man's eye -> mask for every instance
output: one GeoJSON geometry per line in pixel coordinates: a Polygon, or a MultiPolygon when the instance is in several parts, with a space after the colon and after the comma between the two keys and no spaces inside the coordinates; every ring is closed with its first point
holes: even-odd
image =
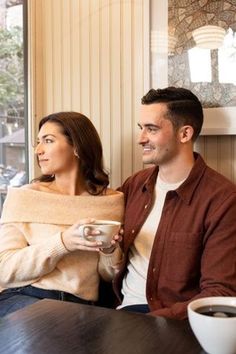
{"type": "Polygon", "coordinates": [[[148,127],[147,130],[148,132],[153,133],[157,132],[158,128],[156,127],[148,127]]]}

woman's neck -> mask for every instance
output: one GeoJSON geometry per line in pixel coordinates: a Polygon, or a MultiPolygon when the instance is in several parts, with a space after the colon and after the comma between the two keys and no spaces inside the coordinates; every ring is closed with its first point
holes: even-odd
{"type": "Polygon", "coordinates": [[[84,180],[79,176],[67,176],[69,175],[58,176],[56,175],[54,180],[53,181],[48,183],[48,188],[51,192],[68,195],[84,195],[89,194],[86,189],[84,180]]]}
{"type": "Polygon", "coordinates": [[[76,183],[69,183],[67,182],[63,183],[57,181],[57,180],[53,180],[55,181],[50,182],[48,186],[48,187],[51,191],[59,194],[70,195],[86,195],[90,194],[86,191],[85,187],[80,184],[76,183]]]}

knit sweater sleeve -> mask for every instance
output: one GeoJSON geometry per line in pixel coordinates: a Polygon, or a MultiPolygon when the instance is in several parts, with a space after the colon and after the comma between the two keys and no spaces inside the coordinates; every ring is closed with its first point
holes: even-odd
{"type": "Polygon", "coordinates": [[[99,263],[98,267],[99,273],[104,280],[107,281],[111,281],[118,272],[120,270],[121,266],[123,263],[123,253],[120,247],[118,246],[111,254],[107,254],[100,252],[100,256],[99,263]]]}
{"type": "MultiPolygon", "coordinates": [[[[94,253],[89,254],[83,251],[68,252],[62,242],[61,233],[68,227],[83,218],[89,217],[122,221],[123,213],[123,193],[115,193],[104,197],[92,196],[73,196],[59,195],[18,188],[9,188],[1,216],[0,237],[0,287],[6,288],[22,286],[35,283],[51,288],[59,288],[83,296],[84,289],[80,281],[80,276],[87,283],[87,268],[80,265],[84,262],[91,267],[90,283],[94,286],[98,268],[102,277],[110,279],[114,271],[113,267],[120,258],[120,250],[116,250],[112,255],[99,257],[94,253]]],[[[94,294],[89,294],[87,298],[95,298],[94,294]]]]}
{"type": "Polygon", "coordinates": [[[5,288],[22,286],[34,283],[38,279],[54,270],[59,260],[68,252],[65,248],[62,242],[60,232],[58,232],[51,236],[46,242],[44,241],[29,245],[22,230],[23,228],[23,223],[9,223],[1,225],[0,259],[0,286],[5,288]]]}

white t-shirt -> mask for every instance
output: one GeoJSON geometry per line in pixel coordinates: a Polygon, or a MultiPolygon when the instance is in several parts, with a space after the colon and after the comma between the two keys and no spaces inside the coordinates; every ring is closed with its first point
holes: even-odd
{"type": "Polygon", "coordinates": [[[122,293],[124,296],[122,303],[117,309],[127,306],[137,304],[147,304],[146,293],[146,285],[148,265],[154,239],[159,223],[167,191],[176,189],[184,182],[182,181],[177,183],[171,184],[163,182],[158,176],[155,187],[153,206],[147,218],[129,251],[128,258],[128,263],[126,276],[124,277],[122,285],[122,293]]]}

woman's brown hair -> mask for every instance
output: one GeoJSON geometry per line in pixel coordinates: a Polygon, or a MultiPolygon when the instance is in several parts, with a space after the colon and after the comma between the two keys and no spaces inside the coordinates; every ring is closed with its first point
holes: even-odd
{"type": "MultiPolygon", "coordinates": [[[[46,122],[55,123],[60,126],[62,133],[66,137],[69,144],[74,147],[75,152],[78,156],[78,161],[80,173],[84,179],[86,189],[90,194],[95,195],[101,194],[107,187],[109,183],[109,178],[107,173],[104,169],[103,162],[103,151],[100,138],[92,122],[83,114],[75,112],[57,112],[59,113],[54,113],[42,118],[39,124],[39,131],[46,122]]],[[[54,180],[56,177],[49,175],[43,175],[33,180],[34,181],[49,182],[54,180]]]]}

